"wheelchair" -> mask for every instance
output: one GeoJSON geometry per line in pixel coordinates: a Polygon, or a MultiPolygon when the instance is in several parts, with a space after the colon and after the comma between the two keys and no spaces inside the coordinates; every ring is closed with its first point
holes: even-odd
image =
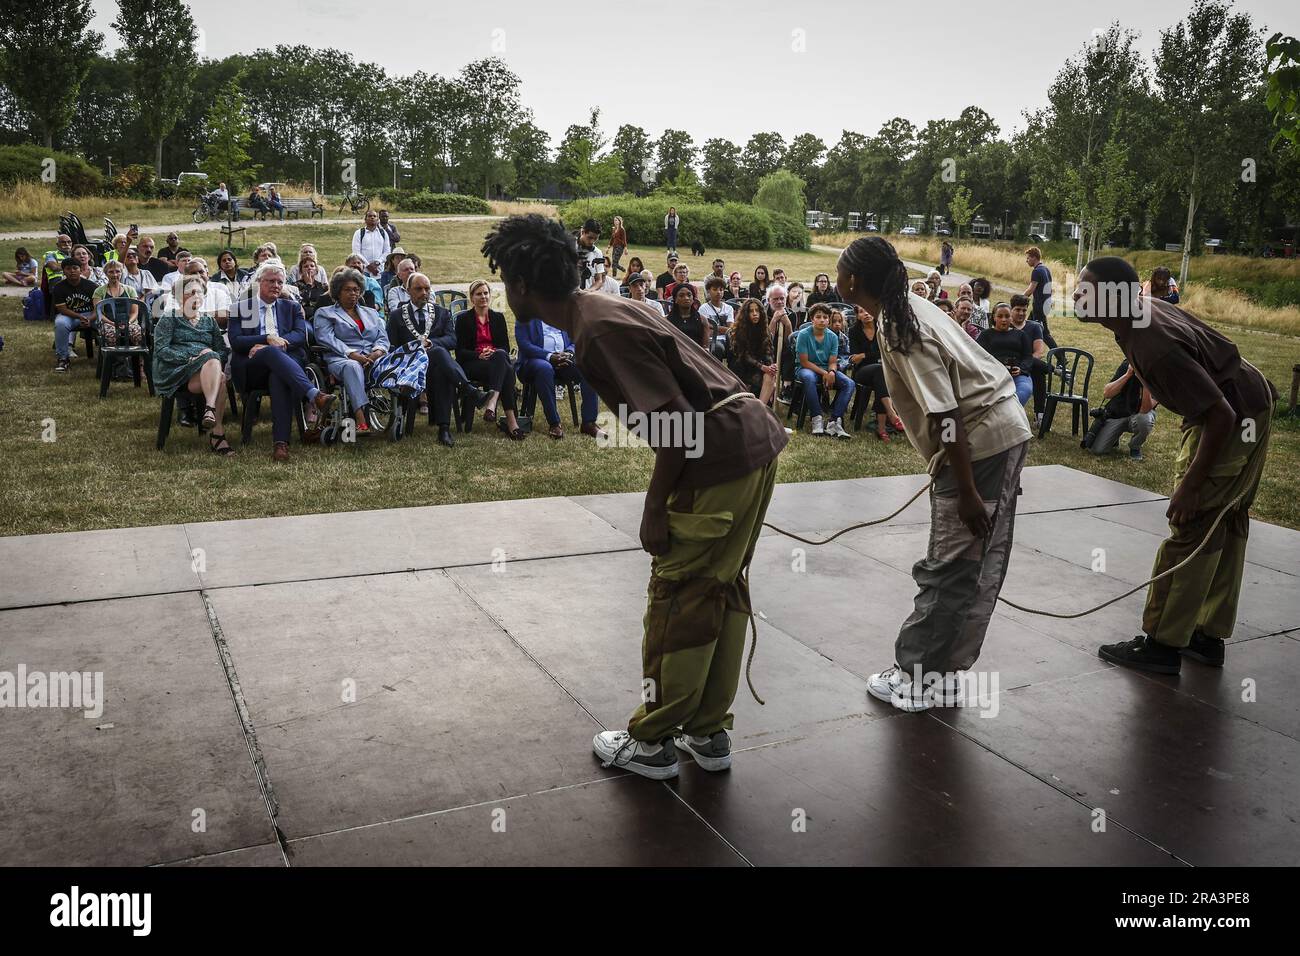
{"type": "MultiPolygon", "coordinates": [[[[318,416],[307,428],[318,432],[320,444],[329,447],[344,439],[353,426],[348,424],[354,414],[347,391],[339,380],[329,373],[324,348],[316,344],[310,330],[308,336],[310,359],[305,368],[305,373],[314,386],[324,392],[338,395],[338,399],[326,413],[313,412],[318,416]]],[[[411,427],[418,410],[418,394],[410,389],[390,389],[367,382],[368,424],[372,432],[384,434],[390,442],[397,442],[410,433],[411,427]]]]}

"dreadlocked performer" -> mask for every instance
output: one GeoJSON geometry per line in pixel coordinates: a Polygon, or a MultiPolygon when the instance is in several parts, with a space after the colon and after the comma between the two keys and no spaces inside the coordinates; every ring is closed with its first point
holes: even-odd
{"type": "Polygon", "coordinates": [[[535,214],[505,218],[488,236],[482,248],[492,270],[501,272],[509,305],[519,320],[536,318],[572,337],[574,358],[585,379],[622,421],[649,422],[648,441],[655,449],[655,465],[646,496],[640,532],[642,547],[653,556],[643,640],[643,702],[630,717],[627,730],[597,733],[592,748],[604,762],[657,780],[678,774],[677,747],[687,750],[704,770],[723,770],[730,766],[731,707],[738,685],[750,612],[747,572],[775,484],[778,454],[788,441],[784,429],[738,378],[646,304],[597,292],[579,292],[578,245],[559,222],[535,214]],[[681,438],[696,436],[689,449],[681,438]]]}
{"type": "Polygon", "coordinates": [[[1160,404],[1183,416],[1181,443],[1174,470],[1175,486],[1167,511],[1171,533],[1157,551],[1153,577],[1186,561],[1209,535],[1203,551],[1177,572],[1149,585],[1142,623],[1144,633],[1129,641],[1099,647],[1100,658],[1119,665],[1157,673],[1179,674],[1183,655],[1212,666],[1224,665],[1224,640],[1234,631],[1249,529],[1249,513],[1264,470],[1276,389],[1260,371],[1242,358],[1233,342],[1186,311],[1151,296],[1141,296],[1139,277],[1133,266],[1117,256],[1091,260],[1080,274],[1074,297],[1076,315],[1081,321],[1098,323],[1110,331],[1141,382],[1160,404]],[[1227,507],[1227,512],[1215,527],[1216,517],[1227,507]]]}
{"type": "Polygon", "coordinates": [[[1009,370],[971,339],[964,329],[931,303],[909,291],[908,271],[891,244],[875,235],[858,239],[842,252],[837,268],[837,289],[842,298],[874,315],[883,333],[881,355],[886,384],[910,443],[927,459],[934,482],[931,494],[931,527],[927,556],[912,567],[917,593],[912,614],[905,621],[896,640],[894,665],[868,678],[868,692],[905,712],[959,702],[962,672],[972,667],[980,652],[1011,553],[1016,501],[1031,434],[1009,370]]]}

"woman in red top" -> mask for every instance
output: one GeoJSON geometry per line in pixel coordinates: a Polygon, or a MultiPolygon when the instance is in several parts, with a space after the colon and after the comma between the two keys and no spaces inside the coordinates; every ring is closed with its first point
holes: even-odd
{"type": "Polygon", "coordinates": [[[612,276],[617,279],[620,269],[619,264],[621,256],[627,247],[627,237],[624,227],[622,217],[616,215],[613,219],[613,231],[611,239],[610,255],[612,266],[612,276]]]}
{"type": "Polygon", "coordinates": [[[470,309],[460,312],[455,319],[457,344],[456,359],[470,380],[485,385],[490,394],[483,413],[485,422],[496,422],[499,401],[505,411],[505,432],[513,440],[523,440],[527,435],[517,426],[515,376],[509,357],[509,341],[504,314],[490,309],[491,290],[486,280],[476,280],[469,287],[470,309]]]}

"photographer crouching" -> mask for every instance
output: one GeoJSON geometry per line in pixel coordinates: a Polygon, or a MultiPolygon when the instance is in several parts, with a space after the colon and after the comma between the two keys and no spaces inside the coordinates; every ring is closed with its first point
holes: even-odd
{"type": "Polygon", "coordinates": [[[1141,448],[1155,426],[1155,409],[1158,403],[1137,377],[1129,362],[1125,359],[1119,365],[1112,380],[1104,387],[1103,394],[1106,404],[1092,413],[1096,418],[1081,443],[1082,447],[1098,456],[1108,454],[1116,447],[1121,436],[1131,432],[1128,448],[1130,460],[1143,461],[1141,448]]]}

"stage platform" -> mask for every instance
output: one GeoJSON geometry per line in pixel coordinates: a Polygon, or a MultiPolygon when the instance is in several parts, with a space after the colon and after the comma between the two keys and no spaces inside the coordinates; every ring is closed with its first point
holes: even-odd
{"type": "MultiPolygon", "coordinates": [[[[759,636],[753,679],[767,706],[758,706],[742,684],[735,711],[733,770],[711,775],[683,756],[679,778],[662,784],[600,767],[589,746],[599,729],[621,729],[640,695],[639,645],[649,560],[637,544],[640,494],[538,499],[0,539],[0,673],[102,672],[102,714],[64,707],[0,707],[0,859],[4,864],[308,866],[369,864],[726,865],[1296,865],[1300,851],[1300,533],[1254,521],[1239,621],[1222,671],[1187,661],[1179,678],[1139,675],[1099,661],[1096,646],[1138,633],[1142,594],[1081,620],[1057,621],[998,606],[978,669],[996,689],[981,707],[903,714],[867,696],[865,677],[891,663],[893,639],[913,600],[910,566],[924,554],[929,510],[923,498],[886,526],[852,532],[827,547],[808,548],[770,531],[761,540],[751,573],[759,636]]],[[[1005,596],[1023,604],[1065,611],[1091,606],[1146,579],[1166,522],[1160,496],[1058,465],[1027,468],[1005,596]]],[[[921,475],[778,486],[768,520],[801,533],[822,533],[893,510],[925,483],[921,475]]]]}

